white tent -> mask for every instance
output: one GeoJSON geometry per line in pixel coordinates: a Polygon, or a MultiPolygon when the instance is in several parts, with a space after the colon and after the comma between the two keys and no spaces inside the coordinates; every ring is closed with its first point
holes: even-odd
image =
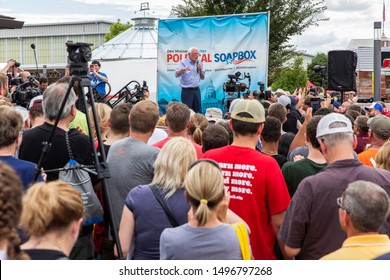
{"type": "Polygon", "coordinates": [[[115,94],[129,82],[135,80],[142,86],[143,81],[146,81],[149,88],[150,96],[151,100],[156,100],[157,84],[157,29],[156,24],[157,18],[149,17],[140,17],[131,19],[135,22],[133,27],[125,31],[93,51],[91,59],[100,61],[102,66],[101,71],[107,74],[109,82],[111,86],[111,94],[115,94]]]}

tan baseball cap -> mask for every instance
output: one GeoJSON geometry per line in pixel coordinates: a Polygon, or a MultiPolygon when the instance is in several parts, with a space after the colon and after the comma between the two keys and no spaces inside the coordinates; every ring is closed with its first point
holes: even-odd
{"type": "Polygon", "coordinates": [[[252,123],[261,123],[265,121],[265,111],[263,106],[258,100],[254,99],[253,100],[245,99],[246,100],[242,100],[235,105],[232,112],[231,117],[233,119],[245,122],[252,123]],[[241,113],[247,113],[252,117],[244,117],[237,115],[241,113]]]}

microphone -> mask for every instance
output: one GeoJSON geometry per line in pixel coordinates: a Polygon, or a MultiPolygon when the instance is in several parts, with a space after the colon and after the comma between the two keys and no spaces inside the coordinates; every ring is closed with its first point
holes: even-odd
{"type": "Polygon", "coordinates": [[[197,73],[199,73],[199,67],[198,69],[199,61],[200,60],[197,60],[196,65],[197,69],[197,73]]]}
{"type": "Polygon", "coordinates": [[[40,78],[38,66],[37,59],[37,57],[35,49],[36,48],[35,44],[32,43],[30,46],[32,49],[34,53],[34,55],[36,66],[37,72],[37,76],[38,80],[40,78]]]}

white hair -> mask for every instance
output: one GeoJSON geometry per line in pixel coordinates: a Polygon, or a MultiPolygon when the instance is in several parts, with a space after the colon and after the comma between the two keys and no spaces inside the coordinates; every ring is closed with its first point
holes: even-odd
{"type": "Polygon", "coordinates": [[[188,54],[190,54],[193,50],[194,49],[198,49],[195,47],[190,47],[188,50],[188,54]]]}

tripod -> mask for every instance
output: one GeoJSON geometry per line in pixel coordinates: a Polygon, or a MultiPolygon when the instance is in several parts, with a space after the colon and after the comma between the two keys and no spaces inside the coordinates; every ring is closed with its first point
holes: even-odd
{"type": "MultiPolygon", "coordinates": [[[[98,123],[97,115],[90,80],[88,76],[84,75],[84,72],[75,70],[72,73],[72,63],[71,65],[71,72],[73,75],[66,93],[55,120],[53,129],[50,134],[48,139],[45,143],[39,160],[37,164],[37,168],[34,177],[34,181],[36,181],[45,158],[51,147],[53,138],[61,116],[72,89],[76,82],[78,83],[77,88],[78,88],[79,100],[83,100],[84,109],[88,108],[87,97],[88,96],[90,101],[90,105],[96,130],[96,134],[99,148],[98,152],[94,147],[94,142],[92,130],[91,121],[89,114],[86,114],[86,118],[88,127],[90,144],[92,145],[93,149],[96,174],[102,185],[104,202],[106,214],[104,215],[109,218],[112,237],[114,242],[116,245],[119,259],[123,258],[122,252],[117,229],[118,222],[113,214],[110,192],[107,184],[107,180],[110,176],[106,161],[106,157],[100,130],[98,123]],[[86,87],[88,89],[87,96],[84,90],[86,87]]],[[[85,170],[89,171],[86,167],[85,170]]]]}

